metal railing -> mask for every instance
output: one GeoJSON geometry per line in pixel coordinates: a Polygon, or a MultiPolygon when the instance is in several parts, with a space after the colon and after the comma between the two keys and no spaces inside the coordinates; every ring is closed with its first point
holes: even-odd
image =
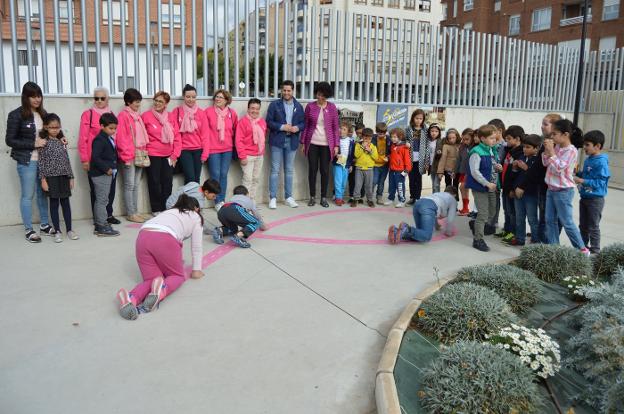
{"type": "MultiPolygon", "coordinates": [[[[560,26],[563,27],[572,25],[581,24],[583,23],[583,15],[575,17],[562,19],[560,21],[560,26]]],[[[587,21],[589,24],[592,20],[592,16],[591,14],[587,16],[587,21]]]]}

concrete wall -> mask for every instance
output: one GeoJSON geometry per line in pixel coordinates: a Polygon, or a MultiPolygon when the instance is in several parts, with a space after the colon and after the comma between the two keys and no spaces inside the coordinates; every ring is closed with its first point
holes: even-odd
{"type": "MultiPolygon", "coordinates": [[[[76,178],[76,186],[71,200],[73,217],[77,219],[83,219],[91,216],[87,176],[81,169],[76,146],[80,114],[91,105],[91,99],[87,97],[46,97],[44,106],[49,112],[57,112],[63,121],[63,129],[70,143],[69,151],[76,178]]],[[[454,127],[460,130],[467,127],[478,127],[493,118],[502,118],[507,125],[516,124],[523,125],[528,132],[539,132],[541,120],[545,114],[541,112],[496,110],[464,108],[447,108],[447,127],[454,127]]],[[[15,161],[10,158],[9,150],[3,139],[0,145],[0,184],[0,225],[12,225],[21,223],[19,208],[20,190],[15,161]]],[[[308,194],[307,173],[307,162],[300,153],[296,156],[294,194],[296,199],[306,199],[308,194]]],[[[0,136],[4,137],[6,133],[6,119],[9,112],[20,105],[19,97],[0,97],[0,136]]],[[[367,126],[374,126],[376,118],[376,105],[348,104],[340,104],[341,108],[345,107],[355,110],[364,111],[364,121],[367,126]]],[[[264,178],[257,193],[261,195],[260,202],[267,202],[268,195],[269,157],[264,162],[264,178]]],[[[242,173],[239,164],[234,162],[230,171],[228,189],[230,193],[234,185],[241,182],[242,173]]],[[[144,175],[139,198],[139,210],[143,212],[149,211],[146,179],[144,175]]],[[[114,210],[116,215],[123,215],[121,181],[119,180],[114,210]]],[[[246,101],[235,101],[232,106],[240,115],[245,113],[246,101]]],[[[118,98],[111,98],[111,106],[114,110],[123,108],[123,101],[118,98]]],[[[182,184],[182,175],[174,176],[174,189],[182,184]]],[[[620,177],[624,168],[624,154],[618,161],[620,177]]],[[[198,103],[203,108],[212,103],[201,99],[198,103]]],[[[203,167],[202,180],[207,179],[207,167],[203,167]]],[[[169,107],[173,108],[181,102],[172,100],[169,107]]],[[[147,109],[151,101],[146,99],[142,109],[147,109]]],[[[597,123],[604,122],[604,119],[589,117],[597,123]]],[[[284,197],[281,184],[278,198],[284,197]]],[[[263,111],[268,105],[263,102],[263,111]]],[[[411,112],[416,107],[409,107],[411,112]]]]}

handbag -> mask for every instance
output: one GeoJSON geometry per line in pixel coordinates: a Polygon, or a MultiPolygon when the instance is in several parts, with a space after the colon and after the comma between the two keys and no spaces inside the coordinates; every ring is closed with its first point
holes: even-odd
{"type": "Polygon", "coordinates": [[[130,127],[133,139],[133,143],[135,147],[135,154],[134,163],[135,167],[144,168],[150,167],[151,163],[147,150],[144,150],[136,148],[136,142],[134,138],[135,135],[131,124],[130,124],[130,127]]]}

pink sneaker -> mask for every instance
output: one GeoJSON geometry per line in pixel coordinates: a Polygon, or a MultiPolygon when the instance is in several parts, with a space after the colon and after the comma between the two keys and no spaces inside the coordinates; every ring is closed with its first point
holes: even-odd
{"type": "Polygon", "coordinates": [[[584,248],[579,251],[585,256],[588,257],[590,257],[591,252],[590,251],[587,247],[584,247],[584,248]]]}
{"type": "Polygon", "coordinates": [[[138,318],[138,311],[136,307],[132,301],[129,294],[126,290],[122,288],[118,291],[117,296],[120,303],[120,307],[119,311],[121,316],[125,319],[130,320],[134,320],[138,318]]]}
{"type": "Polygon", "coordinates": [[[163,297],[164,280],[162,277],[158,277],[153,280],[151,286],[151,292],[145,299],[142,304],[143,308],[148,312],[152,311],[160,301],[163,297]]]}

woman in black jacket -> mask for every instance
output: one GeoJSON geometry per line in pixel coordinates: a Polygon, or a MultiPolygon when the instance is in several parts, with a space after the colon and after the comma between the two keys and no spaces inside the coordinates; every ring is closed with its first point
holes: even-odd
{"type": "Polygon", "coordinates": [[[22,105],[8,114],[6,137],[5,139],[7,146],[11,147],[11,157],[17,161],[17,171],[20,181],[21,193],[20,210],[26,233],[26,240],[33,243],[41,242],[40,236],[33,230],[32,217],[32,208],[33,200],[36,194],[41,222],[40,227],[40,234],[54,236],[54,230],[48,223],[48,203],[41,186],[41,182],[38,178],[38,148],[44,147],[47,141],[39,137],[39,132],[42,128],[42,119],[46,113],[43,107],[43,101],[41,88],[33,82],[26,82],[23,87],[21,98],[22,105]]]}

